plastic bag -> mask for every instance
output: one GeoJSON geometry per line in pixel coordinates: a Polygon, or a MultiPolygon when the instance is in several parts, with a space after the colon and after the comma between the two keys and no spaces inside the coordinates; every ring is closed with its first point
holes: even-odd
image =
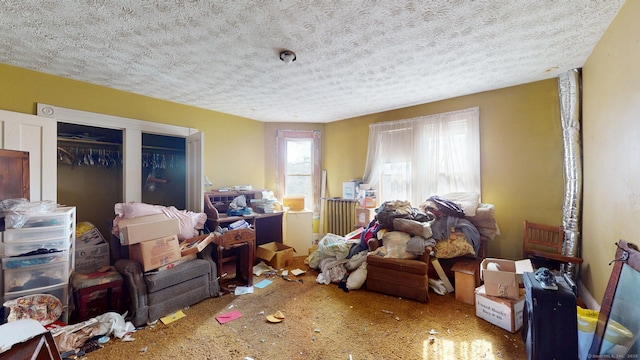
{"type": "Polygon", "coordinates": [[[440,295],[444,295],[447,294],[447,290],[442,280],[430,279],[429,280],[429,287],[435,292],[440,295]]]}
{"type": "Polygon", "coordinates": [[[349,253],[350,248],[356,242],[346,239],[345,237],[330,233],[328,233],[318,242],[318,249],[305,258],[305,263],[309,265],[312,268],[319,269],[321,261],[326,258],[332,257],[341,260],[346,259],[349,253]]]}
{"type": "Polygon", "coordinates": [[[6,228],[21,228],[28,221],[30,217],[38,214],[49,213],[53,211],[57,208],[57,203],[50,201],[39,201],[31,202],[24,198],[16,198],[14,199],[7,199],[0,202],[0,213],[5,214],[5,224],[6,228]]]}
{"type": "Polygon", "coordinates": [[[577,305],[578,343],[578,355],[580,360],[584,360],[588,359],[588,353],[594,336],[599,314],[599,311],[596,310],[584,309],[577,305]]]}
{"type": "Polygon", "coordinates": [[[327,233],[320,241],[318,245],[318,251],[326,255],[330,256],[334,256],[338,259],[345,259],[349,253],[350,248],[356,242],[349,241],[342,236],[337,235],[329,233],[327,233]]]}
{"type": "Polygon", "coordinates": [[[235,197],[229,205],[227,212],[227,216],[242,216],[251,214],[251,209],[247,205],[246,198],[244,194],[239,196],[235,197]]]}
{"type": "Polygon", "coordinates": [[[38,321],[43,325],[47,325],[56,321],[62,313],[63,309],[61,301],[55,296],[48,294],[36,294],[34,295],[28,295],[12,300],[7,301],[2,305],[10,310],[7,321],[11,322],[23,319],[32,319],[38,321]]]}
{"type": "Polygon", "coordinates": [[[360,289],[364,284],[366,280],[367,276],[367,264],[368,263],[364,262],[354,271],[348,276],[346,284],[347,289],[351,290],[360,289]]]}

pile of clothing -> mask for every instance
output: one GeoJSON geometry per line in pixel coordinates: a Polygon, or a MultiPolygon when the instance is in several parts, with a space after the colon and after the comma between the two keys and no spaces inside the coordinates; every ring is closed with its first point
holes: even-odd
{"type": "Polygon", "coordinates": [[[311,267],[321,271],[316,281],[322,284],[337,283],[347,291],[360,288],[366,279],[366,257],[371,254],[394,258],[415,259],[422,255],[428,247],[435,248],[438,241],[449,239],[452,231],[462,233],[477,254],[480,247],[480,233],[474,224],[466,218],[464,209],[456,203],[443,197],[432,196],[417,208],[412,207],[408,201],[386,201],[376,211],[376,216],[355,239],[328,233],[319,241],[318,248],[304,261],[311,267]]]}

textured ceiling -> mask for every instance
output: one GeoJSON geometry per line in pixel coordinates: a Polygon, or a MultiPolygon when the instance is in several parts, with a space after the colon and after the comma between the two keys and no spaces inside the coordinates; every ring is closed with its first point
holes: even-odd
{"type": "Polygon", "coordinates": [[[556,77],[560,72],[581,67],[624,2],[620,0],[350,0],[254,0],[163,0],[40,0],[0,0],[0,62],[46,73],[266,122],[328,122],[556,77]],[[287,66],[277,55],[285,48],[297,53],[297,60],[287,66]]]}

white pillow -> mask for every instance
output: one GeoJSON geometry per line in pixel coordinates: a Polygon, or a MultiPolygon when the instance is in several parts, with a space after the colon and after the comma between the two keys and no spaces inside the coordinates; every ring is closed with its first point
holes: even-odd
{"type": "Polygon", "coordinates": [[[475,216],[478,205],[479,205],[480,197],[479,193],[471,192],[454,192],[441,196],[444,198],[453,202],[462,208],[464,212],[465,216],[475,216]]]}

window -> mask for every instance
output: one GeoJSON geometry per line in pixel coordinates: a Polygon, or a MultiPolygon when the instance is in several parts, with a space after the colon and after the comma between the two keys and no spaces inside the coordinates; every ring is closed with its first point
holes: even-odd
{"type": "Polygon", "coordinates": [[[319,213],[320,183],[319,179],[320,175],[320,131],[315,131],[277,130],[277,144],[278,148],[277,163],[277,194],[278,198],[282,199],[284,195],[305,195],[305,208],[319,213]]]}
{"type": "Polygon", "coordinates": [[[473,108],[464,110],[397,121],[370,124],[367,161],[363,178],[365,183],[369,184],[378,191],[379,203],[390,200],[407,200],[416,207],[432,195],[443,195],[450,192],[464,191],[480,193],[479,108],[473,108]]]}

